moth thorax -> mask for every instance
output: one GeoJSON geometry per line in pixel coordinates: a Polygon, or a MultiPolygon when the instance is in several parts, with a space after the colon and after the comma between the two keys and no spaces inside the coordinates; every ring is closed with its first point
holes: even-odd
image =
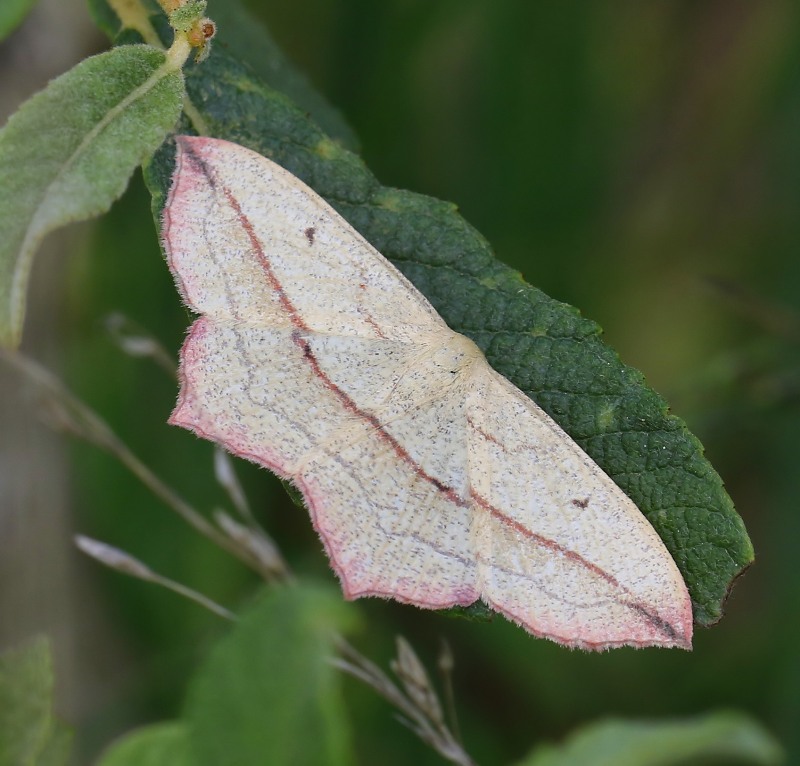
{"type": "Polygon", "coordinates": [[[455,333],[448,335],[446,341],[431,350],[431,361],[443,371],[456,375],[464,372],[477,360],[482,358],[482,353],[474,342],[462,335],[455,333]]]}

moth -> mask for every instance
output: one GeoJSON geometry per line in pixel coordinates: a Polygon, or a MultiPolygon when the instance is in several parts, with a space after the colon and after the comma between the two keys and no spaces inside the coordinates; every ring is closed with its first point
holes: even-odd
{"type": "Polygon", "coordinates": [[[681,574],[657,533],[630,499],[539,406],[490,367],[476,343],[450,329],[418,290],[317,194],[277,164],[241,146],[217,139],[180,136],[171,190],[163,214],[163,245],[178,288],[187,306],[198,314],[181,352],[179,400],[170,420],[288,479],[300,490],[346,597],[383,596],[432,610],[481,601],[534,634],[570,647],[594,650],[626,645],[691,648],[692,606],[681,574]]]}

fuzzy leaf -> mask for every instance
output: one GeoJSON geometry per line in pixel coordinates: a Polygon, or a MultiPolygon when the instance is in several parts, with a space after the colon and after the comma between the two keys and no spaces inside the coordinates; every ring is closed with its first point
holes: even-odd
{"type": "Polygon", "coordinates": [[[651,723],[610,720],[587,726],[571,736],[563,745],[539,747],[517,766],[682,766],[708,764],[775,766],[784,762],[781,749],[772,737],[754,720],[743,714],[732,712],[720,712],[684,721],[651,723]]]}
{"type": "Polygon", "coordinates": [[[0,132],[0,283],[0,345],[18,345],[24,316],[25,294],[33,256],[45,235],[68,222],[83,220],[101,213],[123,192],[134,169],[158,147],[179,116],[183,91],[182,73],[166,60],[164,52],[150,46],[124,46],[85,60],[26,102],[0,132]]]}
{"type": "Polygon", "coordinates": [[[114,743],[99,759],[96,766],[190,766],[193,762],[190,757],[188,736],[186,726],[178,721],[151,725],[131,732],[114,743]]]}
{"type": "Polygon", "coordinates": [[[349,626],[352,611],[334,592],[306,586],[271,591],[243,615],[230,634],[214,648],[190,686],[185,718],[189,724],[194,761],[199,766],[268,763],[274,766],[301,766],[305,764],[347,765],[354,762],[348,724],[344,715],[339,686],[340,675],[330,663],[332,634],[349,626]]]}
{"type": "MultiPolygon", "coordinates": [[[[414,193],[382,187],[359,158],[326,136],[305,114],[285,97],[255,79],[250,69],[219,47],[204,64],[187,71],[187,93],[204,118],[211,135],[240,143],[280,163],[330,202],[422,291],[452,328],[472,338],[482,348],[491,364],[546,410],[623,489],[653,524],[678,564],[692,597],[695,622],[705,626],[718,620],[732,580],[753,560],[753,547],[718,475],[704,457],[702,447],[680,419],[670,415],[663,399],[645,385],[640,373],[622,364],[617,355],[600,340],[598,325],[581,317],[577,309],[551,299],[524,281],[520,274],[496,260],[486,240],[459,216],[454,205],[414,193]]],[[[166,144],[145,170],[157,222],[170,182],[174,151],[166,144]]]]}
{"type": "Polygon", "coordinates": [[[52,716],[52,702],[54,682],[50,646],[46,639],[40,638],[23,647],[0,655],[0,766],[62,766],[67,762],[72,733],[52,716]]]}

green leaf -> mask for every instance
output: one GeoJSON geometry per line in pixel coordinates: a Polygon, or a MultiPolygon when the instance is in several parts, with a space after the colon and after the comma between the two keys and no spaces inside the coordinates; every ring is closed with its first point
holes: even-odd
{"type": "Polygon", "coordinates": [[[610,720],[587,726],[571,736],[563,745],[539,747],[517,766],[684,766],[706,764],[756,764],[762,766],[770,766],[783,763],[784,757],[780,747],[764,728],[748,716],[735,712],[718,712],[686,721],[650,723],[610,720]]]}
{"type": "Polygon", "coordinates": [[[39,638],[24,647],[10,651],[0,656],[0,766],[61,766],[67,762],[71,737],[71,733],[52,717],[52,702],[54,681],[50,648],[47,639],[39,638]]]}
{"type": "Polygon", "coordinates": [[[194,763],[191,758],[187,728],[182,722],[169,722],[151,725],[131,732],[114,743],[99,759],[96,766],[189,766],[194,763]]]}
{"type": "Polygon", "coordinates": [[[200,766],[226,766],[268,763],[272,766],[301,766],[305,764],[343,765],[354,763],[348,722],[345,716],[339,687],[340,675],[329,662],[332,652],[331,643],[334,632],[345,630],[351,622],[351,608],[332,590],[303,586],[272,590],[244,614],[231,633],[216,646],[190,686],[186,713],[196,763],[200,766]]]}
{"type": "MultiPolygon", "coordinates": [[[[617,355],[600,340],[598,325],[582,318],[575,308],[555,301],[525,282],[519,274],[495,259],[487,242],[459,215],[453,205],[410,192],[382,187],[357,156],[340,147],[285,97],[255,79],[250,71],[220,46],[203,65],[187,72],[187,91],[213,136],[241,143],[279,162],[326,198],[427,296],[450,326],[472,338],[483,349],[490,363],[547,411],[625,491],[653,524],[678,564],[692,596],[695,622],[705,626],[718,620],[732,580],[753,560],[753,548],[719,476],[704,457],[702,447],[681,420],[669,414],[666,402],[644,384],[641,374],[621,363],[617,355]]],[[[145,170],[157,222],[169,186],[173,148],[165,146],[145,170]]]]}
{"type": "Polygon", "coordinates": [[[51,721],[51,702],[53,687],[52,664],[48,642],[43,637],[22,648],[10,651],[0,656],[0,766],[33,762],[49,736],[51,721]]]}
{"type": "Polygon", "coordinates": [[[87,219],[107,210],[125,188],[134,169],[158,147],[179,116],[183,91],[182,72],[158,49],[140,45],[121,47],[88,59],[54,81],[22,106],[0,132],[0,255],[0,343],[11,346],[19,343],[24,313],[25,293],[33,256],[45,234],[69,222],[87,219]]]}
{"type": "Polygon", "coordinates": [[[15,28],[20,25],[35,4],[37,0],[4,0],[0,5],[0,41],[8,37],[15,28]]]}

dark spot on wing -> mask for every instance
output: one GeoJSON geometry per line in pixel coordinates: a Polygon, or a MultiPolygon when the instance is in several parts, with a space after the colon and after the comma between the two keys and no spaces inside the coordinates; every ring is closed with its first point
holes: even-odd
{"type": "Polygon", "coordinates": [[[315,235],[316,231],[314,227],[310,227],[305,230],[304,234],[310,245],[313,245],[315,240],[315,235]]]}

